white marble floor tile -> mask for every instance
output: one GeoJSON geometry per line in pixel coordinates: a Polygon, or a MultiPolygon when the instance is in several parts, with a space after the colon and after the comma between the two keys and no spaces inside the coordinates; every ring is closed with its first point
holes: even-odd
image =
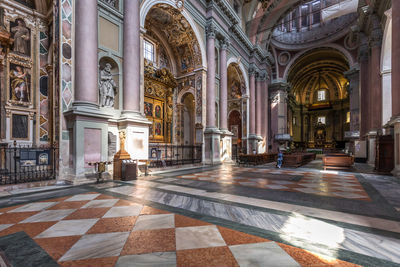
{"type": "Polygon", "coordinates": [[[266,242],[262,243],[239,245],[231,246],[229,247],[240,267],[266,266],[271,267],[290,267],[294,266],[299,267],[300,265],[292,258],[280,247],[274,242],[266,242]]]}
{"type": "Polygon", "coordinates": [[[279,189],[277,190],[282,189],[287,189],[288,187],[281,185],[264,185],[265,188],[274,189],[279,189]]]}
{"type": "Polygon", "coordinates": [[[107,189],[106,191],[114,192],[117,193],[125,195],[129,195],[130,194],[134,191],[135,191],[135,187],[128,185],[127,186],[115,187],[116,188],[107,189]]]}
{"type": "Polygon", "coordinates": [[[151,267],[149,266],[156,267],[175,267],[177,263],[176,262],[176,252],[158,252],[154,253],[137,255],[128,255],[119,257],[115,267],[151,267]]]}
{"type": "Polygon", "coordinates": [[[85,235],[76,243],[72,247],[67,253],[63,255],[59,261],[65,261],[85,259],[94,258],[99,258],[108,257],[119,256],[127,239],[129,235],[129,232],[119,232],[115,233],[95,234],[89,235],[85,235]]]}
{"type": "Polygon", "coordinates": [[[142,205],[134,204],[136,205],[126,206],[117,207],[113,207],[102,217],[105,218],[119,217],[134,216],[138,216],[140,213],[143,207],[142,205]]]}
{"type": "Polygon", "coordinates": [[[133,228],[133,231],[143,230],[160,229],[174,228],[175,227],[174,214],[161,214],[159,215],[143,215],[138,217],[135,224],[133,228]]]}
{"type": "Polygon", "coordinates": [[[78,194],[80,195],[76,195],[70,198],[64,201],[81,201],[92,200],[99,196],[101,194],[78,194]]]}
{"type": "Polygon", "coordinates": [[[67,209],[63,210],[46,210],[32,216],[26,219],[19,223],[25,223],[44,222],[57,221],[61,220],[66,217],[70,214],[74,212],[76,209],[67,209]]]}
{"type": "Polygon", "coordinates": [[[102,200],[93,200],[87,203],[83,206],[82,205],[81,209],[88,208],[102,208],[111,207],[119,201],[118,199],[104,199],[102,200]]]}
{"type": "Polygon", "coordinates": [[[57,204],[57,202],[37,202],[35,203],[30,203],[10,211],[9,212],[9,213],[14,212],[27,212],[40,211],[50,207],[57,204]]]}
{"type": "Polygon", "coordinates": [[[97,219],[82,219],[78,220],[70,220],[60,221],[37,236],[36,237],[36,238],[40,238],[57,237],[66,236],[83,235],[99,220],[97,219]]]}
{"type": "Polygon", "coordinates": [[[14,224],[1,224],[0,227],[0,231],[4,230],[8,228],[14,224]]]}
{"type": "Polygon", "coordinates": [[[212,224],[212,226],[187,227],[179,228],[175,228],[176,238],[176,249],[178,250],[191,249],[212,247],[225,246],[226,244],[216,226],[212,224]]]}

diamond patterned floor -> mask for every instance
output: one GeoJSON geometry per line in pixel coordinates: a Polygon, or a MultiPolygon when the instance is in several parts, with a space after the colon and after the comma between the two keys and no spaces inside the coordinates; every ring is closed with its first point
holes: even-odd
{"type": "Polygon", "coordinates": [[[356,200],[372,201],[357,179],[353,174],[345,174],[347,175],[338,174],[310,172],[293,170],[273,169],[260,169],[236,167],[230,166],[221,169],[177,176],[178,178],[235,185],[292,192],[302,192],[302,193],[340,198],[344,198],[356,200]]]}
{"type": "Polygon", "coordinates": [[[195,219],[146,206],[133,202],[95,193],[87,193],[64,198],[54,199],[1,209],[0,213],[0,237],[20,231],[24,231],[54,259],[62,266],[259,266],[338,266],[356,266],[339,260],[327,260],[304,250],[226,228],[195,219]]]}

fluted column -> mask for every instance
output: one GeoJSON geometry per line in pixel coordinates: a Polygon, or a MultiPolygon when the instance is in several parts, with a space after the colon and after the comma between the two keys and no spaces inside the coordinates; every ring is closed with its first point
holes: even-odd
{"type": "Polygon", "coordinates": [[[75,36],[76,40],[75,55],[75,102],[82,102],[94,106],[98,106],[98,60],[97,56],[98,44],[98,32],[97,30],[98,26],[97,1],[89,0],[81,0],[76,1],[75,36]]]}
{"type": "Polygon", "coordinates": [[[207,27],[207,60],[208,64],[207,77],[207,96],[206,101],[207,99],[206,128],[215,128],[216,126],[215,111],[216,113],[215,106],[215,76],[216,72],[215,59],[215,36],[216,38],[215,28],[212,24],[207,27]]]}
{"type": "MultiPolygon", "coordinates": [[[[140,113],[140,77],[141,73],[140,62],[141,53],[140,48],[140,1],[124,1],[124,22],[123,57],[124,57],[123,64],[123,105],[124,111],[129,111],[137,113],[140,113]]],[[[97,2],[97,1],[88,0],[88,1],[97,2]]]]}
{"type": "Polygon", "coordinates": [[[227,40],[223,40],[222,42],[221,40],[220,53],[220,129],[225,131],[228,130],[227,114],[228,112],[228,88],[227,81],[228,83],[227,66],[227,49],[229,44],[227,40]]]}

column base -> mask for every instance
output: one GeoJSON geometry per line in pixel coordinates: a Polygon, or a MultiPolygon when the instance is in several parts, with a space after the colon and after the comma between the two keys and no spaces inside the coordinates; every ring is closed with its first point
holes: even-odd
{"type": "Polygon", "coordinates": [[[204,141],[205,146],[204,151],[205,151],[204,156],[204,161],[202,161],[206,164],[214,165],[222,163],[221,162],[221,132],[218,128],[212,127],[207,127],[204,132],[204,141]]]}
{"type": "Polygon", "coordinates": [[[232,139],[233,133],[232,133],[226,129],[221,129],[221,150],[220,148],[221,161],[224,162],[229,163],[227,162],[232,162],[232,139]]]}
{"type": "Polygon", "coordinates": [[[396,117],[391,119],[390,124],[394,129],[394,168],[392,172],[392,174],[396,177],[400,178],[400,117],[396,117]]]}
{"type": "Polygon", "coordinates": [[[257,154],[258,148],[258,144],[259,140],[258,136],[254,134],[250,134],[247,140],[248,142],[248,148],[247,153],[250,154],[257,154]]]}
{"type": "Polygon", "coordinates": [[[372,166],[375,166],[376,152],[376,140],[377,132],[375,131],[371,131],[367,134],[368,138],[368,158],[367,163],[372,166]]]}
{"type": "Polygon", "coordinates": [[[125,149],[130,155],[132,160],[148,160],[149,151],[149,125],[151,125],[150,121],[140,113],[136,112],[126,112],[124,111],[118,121],[118,126],[119,130],[126,130],[126,138],[125,149]]]}

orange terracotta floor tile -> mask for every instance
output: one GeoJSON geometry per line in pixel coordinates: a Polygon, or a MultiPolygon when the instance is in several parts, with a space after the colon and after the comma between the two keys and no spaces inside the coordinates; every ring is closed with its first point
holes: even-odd
{"type": "Polygon", "coordinates": [[[211,224],[204,221],[197,220],[189,217],[184,216],[177,214],[175,214],[175,226],[178,227],[185,227],[198,226],[211,225],[211,224]]]}
{"type": "Polygon", "coordinates": [[[40,202],[61,202],[71,197],[72,196],[65,196],[67,197],[63,197],[50,199],[39,201],[40,202]]]}
{"type": "Polygon", "coordinates": [[[4,213],[20,207],[24,205],[16,205],[18,206],[13,206],[7,207],[0,209],[0,213],[4,213]]]}
{"type": "Polygon", "coordinates": [[[239,266],[237,262],[228,247],[215,247],[211,248],[193,249],[187,250],[183,250],[177,251],[177,267],[184,267],[188,266],[193,267],[197,266],[218,267],[228,267],[239,266]]]}
{"type": "Polygon", "coordinates": [[[90,208],[86,209],[80,209],[67,216],[64,220],[86,219],[96,218],[100,218],[111,208],[90,208]]]}
{"type": "Polygon", "coordinates": [[[107,258],[100,258],[92,259],[80,260],[63,262],[59,262],[60,266],[63,267],[108,267],[113,266],[117,263],[118,257],[109,257],[107,258]]]}
{"type": "Polygon", "coordinates": [[[51,257],[57,261],[60,258],[82,237],[80,236],[65,236],[67,237],[63,237],[45,238],[35,239],[34,241],[44,249],[51,257]]]}
{"type": "Polygon", "coordinates": [[[34,223],[28,223],[16,224],[0,232],[0,236],[3,236],[23,231],[27,234],[32,238],[36,236],[46,230],[50,227],[57,223],[58,222],[38,222],[34,223]]]}
{"type": "Polygon", "coordinates": [[[67,202],[61,202],[47,209],[50,210],[67,209],[78,209],[82,207],[84,205],[90,201],[69,201],[67,202]]]}
{"type": "Polygon", "coordinates": [[[109,195],[105,195],[103,194],[95,198],[96,200],[107,199],[117,199],[114,197],[109,195]]]}
{"type": "Polygon", "coordinates": [[[26,219],[40,212],[36,211],[33,211],[35,212],[23,212],[9,213],[5,213],[0,215],[0,224],[10,224],[17,223],[26,219]]]}
{"type": "Polygon", "coordinates": [[[121,232],[127,232],[131,231],[136,221],[137,217],[133,216],[131,217],[127,217],[107,218],[103,218],[98,221],[87,233],[88,234],[102,233],[121,232]]]}
{"type": "Polygon", "coordinates": [[[157,230],[135,231],[131,233],[120,255],[144,254],[146,253],[176,251],[175,236],[175,229],[159,229],[157,230]]]}
{"type": "Polygon", "coordinates": [[[170,214],[170,212],[162,210],[157,209],[149,206],[144,206],[140,214],[143,215],[148,215],[165,214],[170,214]]]}
{"type": "Polygon", "coordinates": [[[137,205],[137,203],[134,203],[134,202],[121,199],[113,206],[115,207],[122,206],[126,206],[137,205]]]}
{"type": "Polygon", "coordinates": [[[217,226],[223,238],[228,246],[232,245],[247,244],[254,243],[269,242],[270,240],[262,238],[257,236],[251,235],[241,232],[227,228],[221,226],[217,226]]]}

